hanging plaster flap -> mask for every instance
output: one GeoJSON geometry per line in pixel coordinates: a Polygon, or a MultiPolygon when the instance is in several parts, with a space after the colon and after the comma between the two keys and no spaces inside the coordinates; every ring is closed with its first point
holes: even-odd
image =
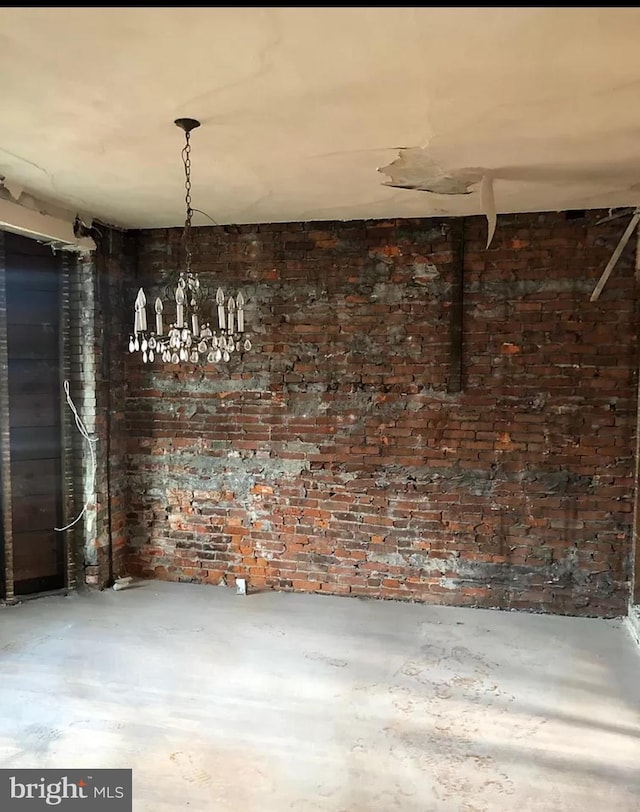
{"type": "Polygon", "coordinates": [[[488,231],[486,248],[489,248],[496,230],[497,220],[493,184],[493,178],[490,173],[486,173],[482,179],[480,191],[481,205],[487,218],[488,224],[488,231]]]}

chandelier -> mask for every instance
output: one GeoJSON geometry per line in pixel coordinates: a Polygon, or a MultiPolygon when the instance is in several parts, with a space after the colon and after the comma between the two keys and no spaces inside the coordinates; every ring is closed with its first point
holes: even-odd
{"type": "Polygon", "coordinates": [[[190,137],[191,131],[200,126],[200,121],[188,118],[179,118],[174,123],[184,131],[186,140],[182,153],[185,175],[185,190],[186,216],[182,239],[184,254],[184,264],[165,287],[168,301],[166,305],[159,296],[154,301],[155,329],[149,329],[147,322],[147,300],[143,288],[139,288],[134,307],[134,329],[129,341],[129,353],[141,352],[143,363],[159,360],[167,364],[191,363],[196,364],[228,362],[233,353],[251,350],[252,344],[245,331],[245,302],[242,292],[237,292],[236,296],[228,295],[219,286],[215,296],[215,306],[198,276],[192,269],[191,225],[193,212],[191,205],[191,154],[190,137]],[[167,313],[173,314],[168,322],[167,313]]]}

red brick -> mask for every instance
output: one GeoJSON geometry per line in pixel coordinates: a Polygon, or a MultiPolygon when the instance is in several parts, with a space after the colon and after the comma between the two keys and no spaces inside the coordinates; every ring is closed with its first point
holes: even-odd
{"type": "MultiPolygon", "coordinates": [[[[595,233],[615,245],[624,223],[594,225],[598,212],[576,225],[559,213],[500,216],[491,250],[484,251],[485,227],[477,217],[465,220],[464,392],[448,393],[450,356],[448,316],[453,230],[425,245],[423,234],[429,220],[242,226],[233,235],[214,229],[195,229],[194,263],[208,284],[243,286],[255,292],[261,331],[252,337],[257,350],[215,374],[215,386],[178,370],[179,385],[165,392],[167,375],[126,355],[124,372],[116,370],[122,391],[122,466],[131,478],[130,490],[111,497],[122,560],[129,534],[129,566],[144,575],[218,582],[223,574],[241,571],[262,587],[471,605],[613,615],[626,606],[633,484],[634,380],[636,322],[632,257],[624,255],[598,303],[588,306],[589,279],[597,279],[609,254],[594,245],[595,233]],[[448,563],[447,585],[420,569],[430,558],[465,560],[465,582],[448,563]],[[412,263],[435,262],[441,276],[428,284],[428,296],[415,294],[412,263]],[[551,560],[577,570],[576,586],[551,589],[551,560]],[[260,262],[243,264],[239,258],[247,237],[261,246],[260,262]],[[508,567],[521,564],[523,575],[511,583],[508,567]],[[382,295],[370,296],[375,283],[382,295]],[[610,579],[596,578],[604,568],[610,579]]],[[[170,256],[179,256],[180,229],[142,232],[138,239],[140,280],[155,280],[170,256]]],[[[100,487],[100,512],[107,513],[100,487]]],[[[123,363],[114,349],[112,365],[123,363]]]]}

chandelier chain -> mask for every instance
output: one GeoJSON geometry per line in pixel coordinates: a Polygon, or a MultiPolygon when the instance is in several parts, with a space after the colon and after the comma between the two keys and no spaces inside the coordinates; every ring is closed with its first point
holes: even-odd
{"type": "Polygon", "coordinates": [[[191,151],[190,138],[190,132],[185,132],[186,142],[182,155],[185,173],[185,193],[186,215],[184,231],[184,245],[186,257],[186,265],[185,270],[188,276],[191,272],[192,259],[191,242],[191,224],[193,212],[191,205],[191,162],[190,155],[191,151]]]}

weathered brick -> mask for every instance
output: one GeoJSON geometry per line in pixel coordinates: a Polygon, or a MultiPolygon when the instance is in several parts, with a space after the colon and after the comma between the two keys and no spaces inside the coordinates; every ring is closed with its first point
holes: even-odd
{"type": "MultiPolygon", "coordinates": [[[[612,616],[624,612],[629,591],[637,318],[631,249],[626,251],[597,304],[588,297],[625,225],[617,221],[595,227],[600,211],[575,224],[561,213],[501,216],[491,249],[485,252],[486,220],[465,219],[463,392],[449,394],[449,294],[452,275],[452,233],[447,220],[241,226],[229,234],[218,228],[194,229],[194,263],[205,284],[247,288],[248,310],[258,315],[254,352],[199,377],[189,368],[168,371],[112,348],[111,372],[119,384],[115,470],[126,475],[127,494],[111,494],[112,526],[128,533],[128,565],[144,576],[218,583],[229,573],[248,578],[249,587],[323,592],[442,603],[612,616]],[[416,266],[434,262],[439,274],[428,280],[416,278],[416,266]],[[254,261],[242,254],[247,241],[257,246],[254,261]]],[[[131,303],[140,284],[147,286],[179,258],[181,229],[161,229],[137,234],[138,279],[127,281],[125,301],[131,303]]],[[[101,400],[92,405],[97,419],[103,414],[101,400]]]]}

